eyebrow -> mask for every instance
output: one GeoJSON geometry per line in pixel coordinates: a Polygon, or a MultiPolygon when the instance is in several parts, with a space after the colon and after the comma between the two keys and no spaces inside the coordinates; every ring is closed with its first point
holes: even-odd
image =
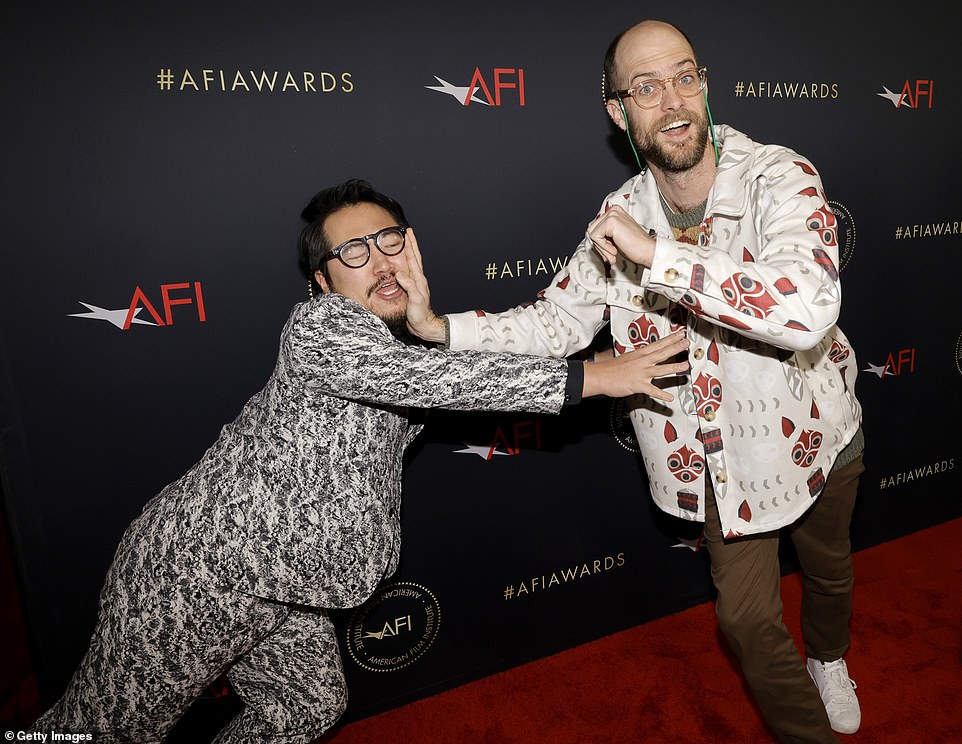
{"type": "MultiPolygon", "coordinates": [[[[648,79],[656,79],[656,72],[652,71],[647,71],[634,74],[628,81],[629,85],[639,79],[647,80],[648,79]]],[[[674,69],[677,71],[696,66],[696,62],[692,58],[687,58],[674,64],[674,69]]]]}

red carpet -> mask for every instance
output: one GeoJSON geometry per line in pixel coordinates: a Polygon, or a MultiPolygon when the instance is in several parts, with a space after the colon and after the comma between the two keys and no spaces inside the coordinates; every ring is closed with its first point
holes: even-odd
{"type": "MultiPolygon", "coordinates": [[[[763,743],[773,740],[747,695],[724,640],[720,637],[711,604],[706,604],[331,731],[316,744],[393,744],[397,742],[440,744],[614,744],[663,743],[702,744],[763,743]]],[[[864,722],[858,734],[839,738],[853,744],[914,744],[962,741],[962,518],[857,553],[852,648],[847,657],[853,677],[858,683],[864,722]]],[[[7,647],[0,677],[0,720],[11,727],[27,725],[39,712],[39,702],[26,651],[25,634],[9,565],[1,573],[4,600],[0,626],[7,647]]],[[[797,638],[801,581],[793,574],[782,582],[786,622],[797,638]]]]}
{"type": "MultiPolygon", "coordinates": [[[[682,743],[695,744],[763,743],[774,741],[749,698],[726,644],[718,631],[712,604],[706,604],[331,731],[316,744],[362,744],[408,742],[439,744],[517,744],[535,742],[594,744],[682,743]]],[[[852,626],[853,645],[847,656],[851,676],[857,681],[864,722],[858,734],[839,738],[859,744],[907,744],[962,741],[962,520],[955,520],[855,554],[856,588],[852,626]]],[[[796,573],[782,581],[787,626],[799,638],[800,579],[796,573]]]]}

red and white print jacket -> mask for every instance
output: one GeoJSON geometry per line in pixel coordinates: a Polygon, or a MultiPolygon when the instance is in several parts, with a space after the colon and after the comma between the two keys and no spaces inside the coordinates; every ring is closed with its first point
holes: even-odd
{"type": "Polygon", "coordinates": [[[639,395],[627,401],[655,502],[662,510],[685,519],[704,520],[705,477],[711,479],[726,537],[774,530],[797,520],[819,495],[836,457],[857,432],[862,411],[853,391],[857,369],[853,348],[836,324],[841,304],[837,226],[817,172],[809,161],[785,147],[758,144],[729,126],[718,126],[716,132],[722,153],[696,246],[674,240],[650,172],[632,178],[606,198],[600,210],[618,203],[641,225],[657,230],[656,248],[651,270],[622,259],[609,268],[601,261],[587,236],[536,301],[496,315],[479,311],[449,315],[451,349],[493,349],[563,358],[587,346],[607,322],[617,353],[636,348],[684,327],[690,340],[690,374],[663,383],[676,399],[668,405],[639,395]]]}

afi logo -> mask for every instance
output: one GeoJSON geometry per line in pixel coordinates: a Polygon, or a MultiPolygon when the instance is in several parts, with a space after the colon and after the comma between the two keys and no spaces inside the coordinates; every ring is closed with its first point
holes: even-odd
{"type": "Polygon", "coordinates": [[[456,451],[456,453],[475,454],[484,459],[490,461],[494,455],[516,455],[520,453],[522,441],[532,442],[532,449],[541,449],[541,420],[537,418],[532,420],[517,421],[506,431],[504,427],[498,426],[493,435],[489,445],[471,445],[465,442],[466,448],[456,451]],[[498,448],[503,445],[506,451],[502,451],[498,448]]]}
{"type": "Polygon", "coordinates": [[[933,108],[933,98],[934,80],[906,80],[900,92],[895,93],[882,85],[884,92],[876,94],[890,100],[896,108],[909,108],[916,109],[922,107],[924,101],[928,110],[933,108]]]}
{"type": "Polygon", "coordinates": [[[916,349],[914,348],[903,349],[890,353],[887,359],[883,365],[873,365],[872,363],[862,372],[870,372],[877,375],[880,379],[885,376],[900,376],[907,373],[913,373],[915,360],[916,349]]]}
{"type": "Polygon", "coordinates": [[[440,85],[434,86],[425,86],[426,88],[450,95],[455,98],[464,106],[474,103],[498,107],[502,106],[502,91],[512,91],[506,94],[504,100],[513,104],[516,100],[519,106],[525,106],[525,85],[523,68],[494,68],[486,77],[479,67],[476,67],[468,86],[455,86],[439,77],[434,76],[440,85]]]}
{"type": "Polygon", "coordinates": [[[378,640],[382,640],[388,637],[392,637],[400,635],[402,628],[406,628],[409,633],[412,629],[411,616],[407,615],[394,619],[393,623],[389,620],[385,622],[383,628],[379,631],[365,633],[365,638],[374,638],[378,640]]]}
{"type": "Polygon", "coordinates": [[[132,324],[163,326],[174,325],[173,307],[177,305],[195,305],[199,322],[206,322],[206,313],[201,282],[197,281],[192,283],[187,282],[164,284],[159,287],[160,299],[159,304],[163,311],[163,317],[139,285],[135,288],[128,307],[115,310],[106,309],[80,301],[90,312],[84,313],[68,314],[73,317],[104,320],[123,330],[128,330],[132,324]],[[154,322],[138,317],[142,310],[147,310],[154,322]]]}

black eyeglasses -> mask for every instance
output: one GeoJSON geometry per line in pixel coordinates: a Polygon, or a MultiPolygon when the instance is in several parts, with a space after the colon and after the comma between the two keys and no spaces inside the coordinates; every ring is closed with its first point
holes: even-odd
{"type": "Polygon", "coordinates": [[[389,256],[397,255],[404,249],[407,226],[391,226],[362,237],[353,238],[342,243],[320,258],[321,263],[336,257],[345,265],[351,268],[359,268],[365,265],[370,259],[370,241],[374,244],[382,254],[389,256]]]}
{"type": "Polygon", "coordinates": [[[707,79],[707,67],[686,68],[670,78],[643,80],[629,89],[611,92],[618,97],[631,96],[640,108],[653,108],[661,103],[667,84],[671,83],[676,93],[683,97],[694,97],[704,90],[707,79]]]}

